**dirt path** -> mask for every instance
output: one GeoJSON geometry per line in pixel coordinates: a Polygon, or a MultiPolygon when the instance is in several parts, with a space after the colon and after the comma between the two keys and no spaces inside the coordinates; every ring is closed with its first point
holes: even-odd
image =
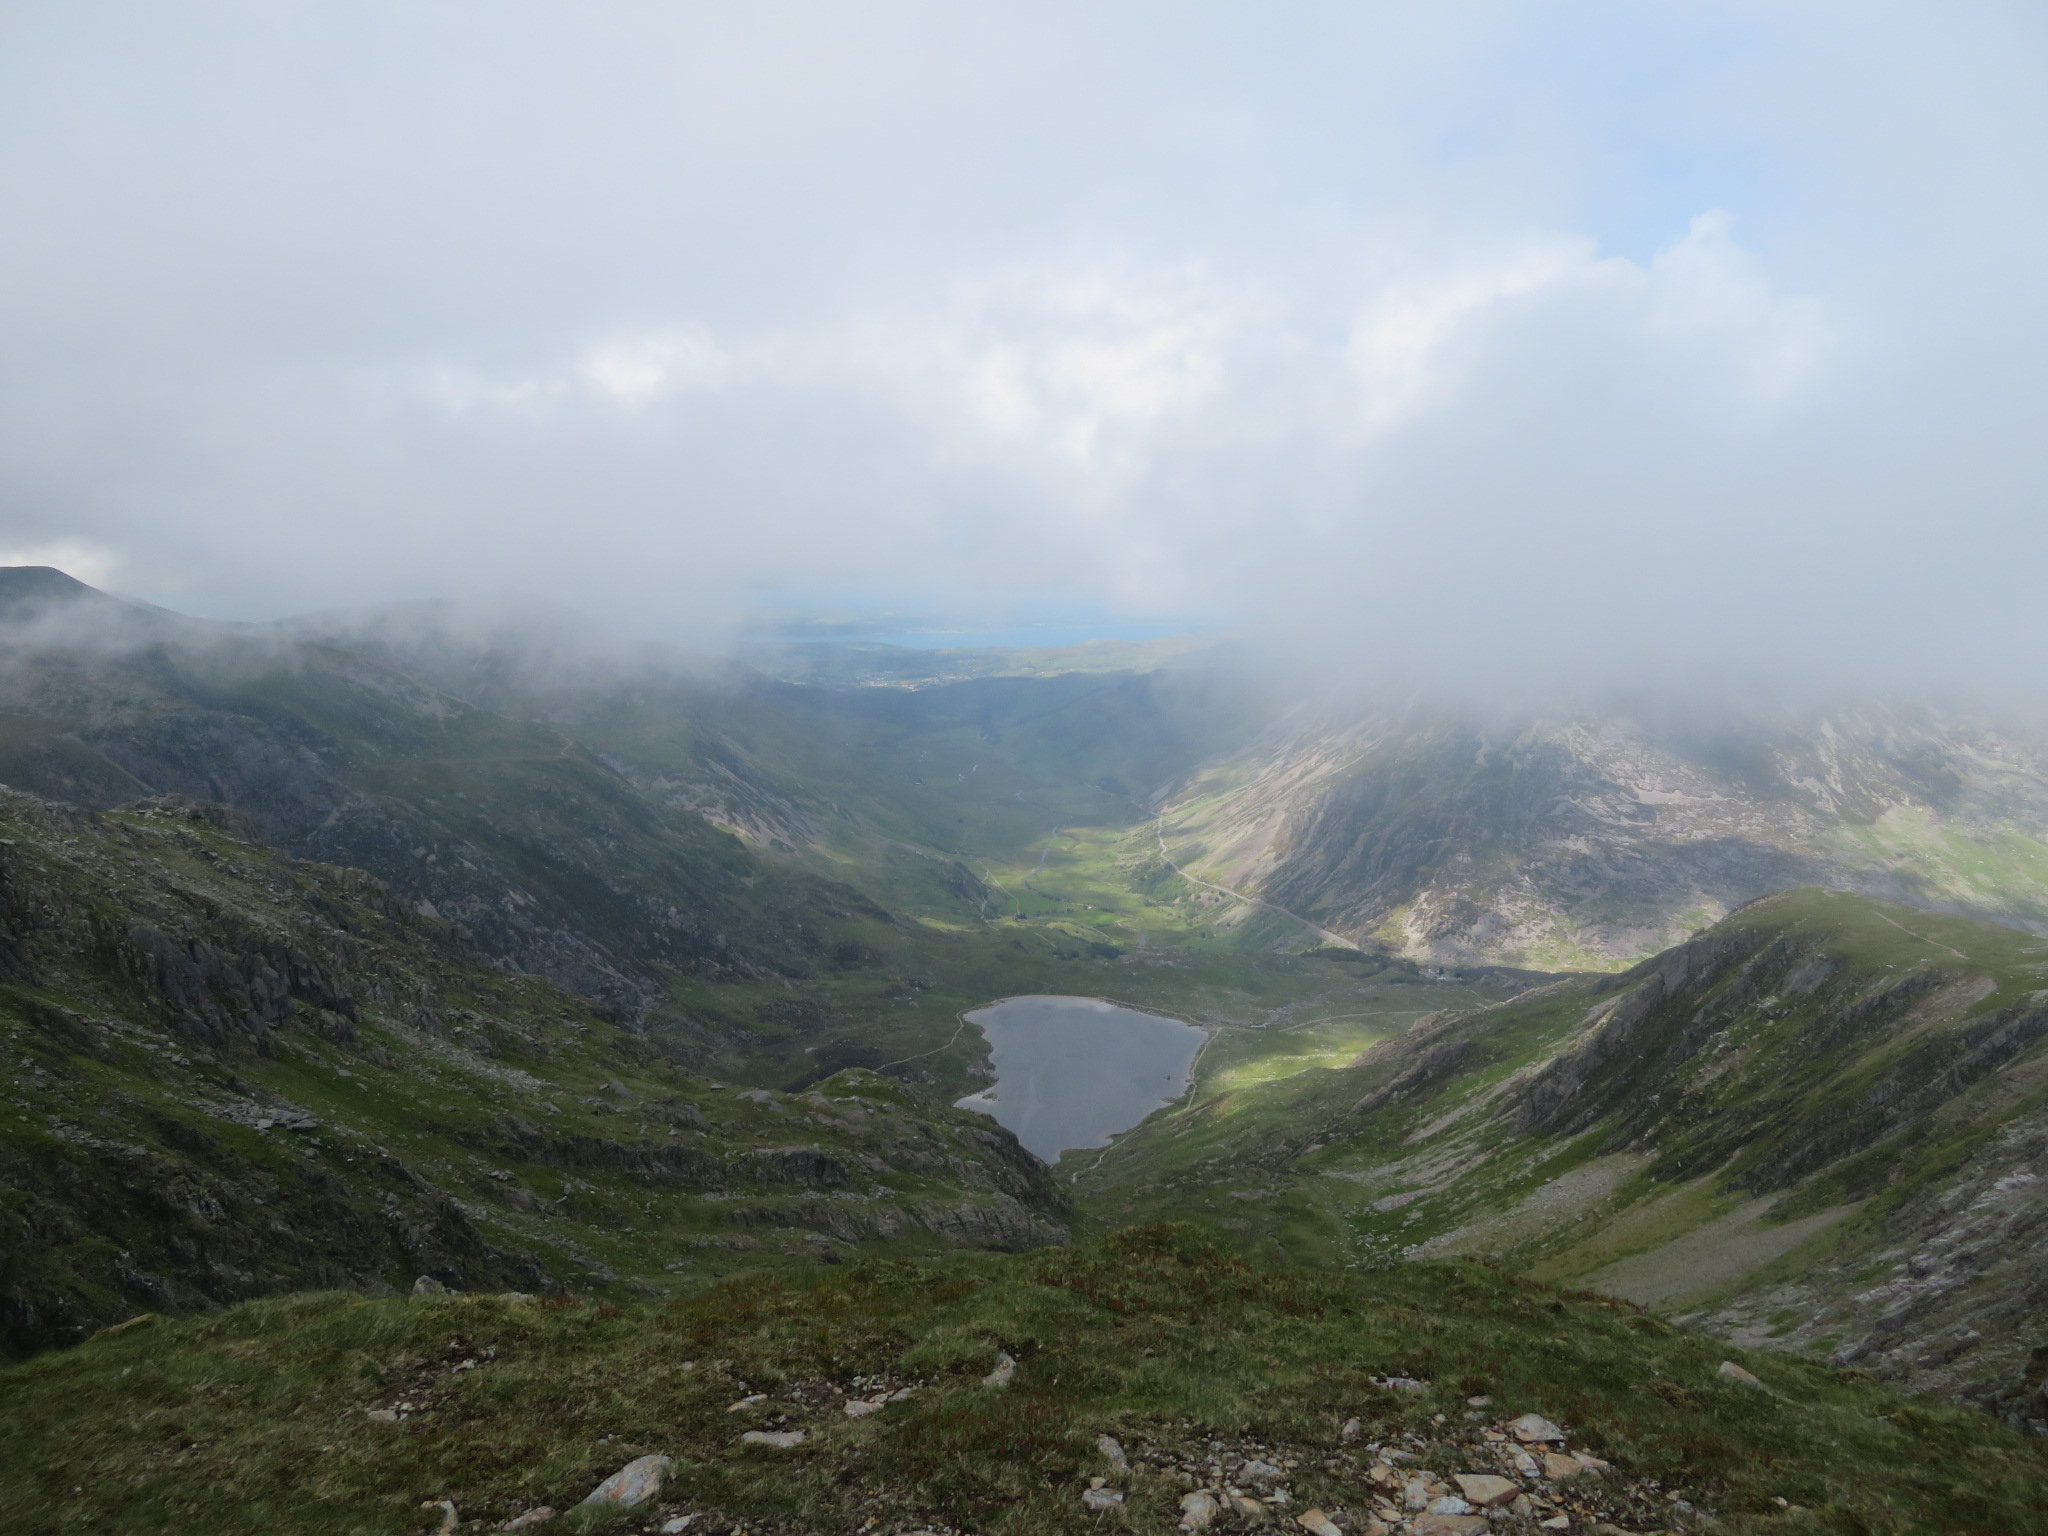
{"type": "Polygon", "coordinates": [[[1167,849],[1163,835],[1163,814],[1154,818],[1155,836],[1162,859],[1183,879],[1192,884],[1221,893],[1241,902],[1277,913],[1305,927],[1326,942],[1342,948],[1356,950],[1358,946],[1352,941],[1278,905],[1193,876],[1175,861],[1167,849]]]}

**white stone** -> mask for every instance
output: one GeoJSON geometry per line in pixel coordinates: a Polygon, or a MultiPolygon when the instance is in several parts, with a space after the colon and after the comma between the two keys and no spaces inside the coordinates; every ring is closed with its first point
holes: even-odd
{"type": "Polygon", "coordinates": [[[1718,1367],[1717,1376],[1737,1384],[1764,1391],[1769,1390],[1760,1379],[1734,1361],[1723,1360],[1718,1367]]]}
{"type": "Polygon", "coordinates": [[[994,1388],[1006,1388],[1013,1380],[1018,1363],[1005,1352],[998,1352],[995,1367],[983,1380],[984,1385],[994,1388]]]}
{"type": "Polygon", "coordinates": [[[667,1474],[675,1462],[667,1455],[655,1454],[635,1459],[608,1478],[580,1502],[584,1506],[603,1506],[633,1507],[658,1495],[667,1474]]]}
{"type": "Polygon", "coordinates": [[[1296,1517],[1296,1523],[1311,1536],[1343,1536],[1340,1529],[1320,1508],[1313,1508],[1303,1512],[1296,1517]]]}
{"type": "Polygon", "coordinates": [[[1537,1414],[1531,1413],[1522,1416],[1507,1426],[1509,1432],[1524,1444],[1539,1443],[1563,1444],[1568,1437],[1560,1427],[1537,1414]]]}
{"type": "Polygon", "coordinates": [[[748,1431],[741,1436],[741,1443],[763,1445],[781,1449],[792,1448],[802,1443],[806,1437],[806,1432],[801,1430],[787,1431],[748,1431]]]}
{"type": "Polygon", "coordinates": [[[1219,1511],[1219,1503],[1208,1491],[1198,1490],[1183,1496],[1180,1502],[1181,1516],[1178,1527],[1185,1532],[1197,1532],[1207,1527],[1219,1511]]]}

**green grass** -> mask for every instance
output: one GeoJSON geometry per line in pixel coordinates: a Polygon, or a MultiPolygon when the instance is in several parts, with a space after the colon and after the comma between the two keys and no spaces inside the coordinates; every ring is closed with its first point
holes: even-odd
{"type": "Polygon", "coordinates": [[[331,1293],[252,1303],[216,1317],[142,1325],[0,1372],[0,1502],[19,1536],[95,1531],[332,1536],[431,1530],[422,1501],[453,1500],[467,1528],[487,1529],[538,1503],[564,1509],[628,1459],[660,1452],[678,1463],[660,1503],[599,1525],[647,1531],[675,1512],[699,1513],[698,1529],[778,1533],[946,1527],[998,1535],[1172,1529],[1181,1488],[1170,1473],[1224,1448],[1287,1466],[1294,1508],[1317,1504],[1357,1526],[1370,1507],[1366,1445],[1398,1443],[1439,1474],[1488,1466],[1481,1426],[1528,1411],[1552,1417],[1615,1471],[1580,1490],[1576,1513],[1650,1526],[1679,1494],[1733,1532],[2033,1532],[2048,1529],[2038,1496],[2048,1469],[2043,1450],[1979,1416],[1906,1402],[1855,1376],[1793,1359],[1741,1357],[1772,1389],[1764,1394],[1716,1379],[1726,1348],[1621,1307],[1459,1263],[1357,1275],[1256,1266],[1189,1228],[1151,1228],[1071,1252],[915,1264],[874,1261],[808,1277],[755,1278],[661,1305],[520,1304],[490,1297],[377,1301],[331,1293]],[[1093,1441],[1118,1436],[1134,1463],[1122,1509],[1096,1520],[1078,1502],[1088,1477],[1111,1474],[1093,1441]],[[918,1393],[866,1420],[846,1419],[841,1401],[908,1384],[918,1393]],[[795,1451],[740,1446],[742,1430],[773,1425],[807,1430],[795,1451]],[[980,1383],[1001,1349],[1020,1363],[1007,1392],[980,1383]],[[1375,1386],[1390,1374],[1431,1382],[1420,1394],[1375,1386]],[[400,1424],[373,1423],[367,1410],[413,1404],[400,1424]],[[766,1401],[738,1414],[727,1405],[756,1392],[766,1401]],[[1347,1444],[1338,1429],[1355,1416],[1364,1432],[1347,1444]],[[1464,1405],[1474,1391],[1493,1399],[1483,1414],[1464,1405]]]}

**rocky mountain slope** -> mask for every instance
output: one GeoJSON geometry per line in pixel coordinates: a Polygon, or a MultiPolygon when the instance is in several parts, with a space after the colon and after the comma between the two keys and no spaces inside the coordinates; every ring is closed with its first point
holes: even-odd
{"type": "Polygon", "coordinates": [[[1871,706],[1834,712],[1621,705],[1583,712],[1484,719],[1419,708],[1301,707],[1244,748],[1226,751],[1161,797],[1161,844],[1189,874],[1273,903],[1357,940],[1436,962],[1493,961],[1542,969],[1610,968],[1664,948],[1759,895],[1814,882],[2048,932],[2048,740],[2038,731],[1919,707],[1871,706]]]}
{"type": "Polygon", "coordinates": [[[818,1262],[861,1251],[919,1254],[961,1246],[1025,1247],[1064,1240],[1064,1201],[1043,1167],[997,1126],[870,1072],[841,1072],[796,1095],[711,1082],[544,980],[485,965],[457,930],[362,871],[306,863],[265,847],[252,823],[217,805],[161,798],[103,814],[0,791],[0,1036],[8,1065],[0,1108],[0,1347],[13,1354],[68,1342],[140,1310],[190,1311],[290,1289],[408,1287],[422,1274],[454,1287],[625,1294],[691,1286],[736,1269],[818,1262]]]}
{"type": "MultiPolygon", "coordinates": [[[[1806,889],[1757,901],[1695,938],[1616,976],[1566,979],[1491,1008],[1432,1016],[1352,1064],[1211,1098],[1135,1130],[1078,1181],[1083,1200],[1104,1219],[1194,1213],[1252,1241],[1341,1264],[1464,1253],[1630,1298],[1756,1346],[1818,1350],[1918,1389],[1986,1399],[2010,1393],[2048,1329],[2048,943],[2022,932],[1841,893],[1806,889]]],[[[2048,1420],[2038,1399],[2021,1416],[2048,1420]]]]}

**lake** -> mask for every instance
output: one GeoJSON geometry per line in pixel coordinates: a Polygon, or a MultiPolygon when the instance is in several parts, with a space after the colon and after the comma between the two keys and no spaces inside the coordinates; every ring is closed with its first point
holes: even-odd
{"type": "Polygon", "coordinates": [[[1205,1031],[1185,1023],[1086,997],[1027,996],[1006,999],[965,1014],[966,1020],[980,1028],[989,1044],[996,1080],[991,1088],[957,1101],[957,1106],[989,1114],[1017,1136],[1022,1145],[1050,1163],[1066,1150],[1107,1146],[1112,1137],[1182,1096],[1205,1031]]]}

